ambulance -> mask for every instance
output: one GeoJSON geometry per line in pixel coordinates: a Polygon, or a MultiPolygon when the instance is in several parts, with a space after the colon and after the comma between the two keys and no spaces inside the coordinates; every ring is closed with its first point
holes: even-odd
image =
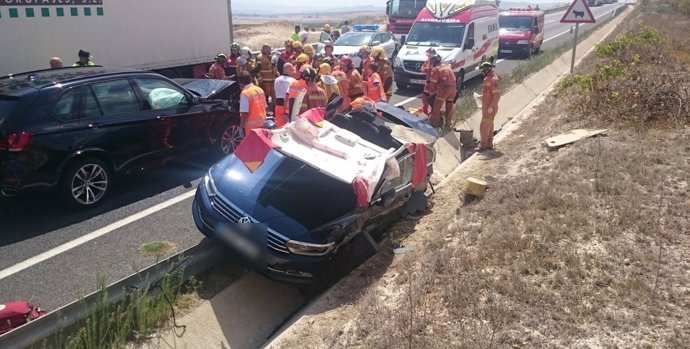
{"type": "Polygon", "coordinates": [[[499,12],[496,1],[476,0],[430,0],[417,16],[403,45],[394,61],[395,81],[398,89],[403,89],[413,85],[424,85],[426,81],[425,75],[421,70],[422,64],[427,60],[426,51],[432,47],[442,58],[442,63],[450,65],[457,76],[458,91],[462,88],[464,82],[480,74],[476,67],[484,60],[497,55],[499,42],[498,38],[499,30],[498,16],[499,12]]]}

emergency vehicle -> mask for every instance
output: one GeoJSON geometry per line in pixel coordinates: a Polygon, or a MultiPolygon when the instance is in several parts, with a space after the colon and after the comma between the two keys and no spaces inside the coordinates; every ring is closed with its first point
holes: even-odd
{"type": "Polygon", "coordinates": [[[442,63],[450,65],[455,73],[459,91],[463,82],[481,74],[476,68],[481,62],[490,57],[495,57],[498,51],[498,8],[496,2],[483,0],[456,1],[430,0],[417,17],[403,45],[394,61],[395,79],[398,88],[404,88],[410,85],[425,85],[426,79],[425,75],[421,70],[423,63],[427,60],[426,51],[432,47],[442,58],[442,63]]]}
{"type": "Polygon", "coordinates": [[[529,58],[540,51],[544,38],[545,15],[543,11],[533,9],[529,8],[511,8],[507,11],[501,12],[499,16],[499,57],[505,54],[522,54],[529,58]]]}

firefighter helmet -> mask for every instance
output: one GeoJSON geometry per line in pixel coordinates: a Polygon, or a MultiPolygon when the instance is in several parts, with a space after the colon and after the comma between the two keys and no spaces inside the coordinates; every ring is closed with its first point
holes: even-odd
{"type": "Polygon", "coordinates": [[[310,62],[309,61],[309,56],[303,53],[299,55],[295,58],[296,63],[302,63],[302,64],[310,62]]]}
{"type": "Polygon", "coordinates": [[[308,55],[310,55],[314,54],[314,49],[312,45],[310,44],[304,44],[303,47],[303,52],[308,55]]]}
{"type": "Polygon", "coordinates": [[[236,43],[232,43],[230,47],[231,51],[238,51],[239,53],[240,49],[240,44],[235,42],[236,43]]]}
{"type": "Polygon", "coordinates": [[[216,60],[227,60],[227,56],[226,54],[221,52],[222,53],[218,53],[216,57],[216,60]]]}
{"type": "Polygon", "coordinates": [[[372,50],[371,49],[368,45],[362,45],[359,50],[360,53],[364,53],[371,54],[372,50]]]}
{"type": "Polygon", "coordinates": [[[318,77],[318,74],[316,70],[310,66],[309,66],[302,72],[302,76],[304,80],[309,81],[316,81],[318,77]]]}
{"type": "Polygon", "coordinates": [[[374,47],[376,48],[372,49],[371,57],[374,59],[383,60],[387,58],[387,56],[385,50],[381,47],[374,47]]]}
{"type": "Polygon", "coordinates": [[[302,50],[303,48],[303,47],[302,43],[298,41],[294,41],[292,44],[293,49],[298,50],[302,50]]]}
{"type": "Polygon", "coordinates": [[[347,55],[345,55],[340,58],[340,63],[341,67],[346,67],[351,68],[353,67],[353,63],[352,58],[347,55]]]}
{"type": "Polygon", "coordinates": [[[442,59],[440,55],[436,54],[430,57],[431,64],[435,66],[441,63],[442,59]]]}
{"type": "Polygon", "coordinates": [[[479,69],[483,70],[487,70],[491,69],[495,67],[495,65],[489,61],[485,61],[480,64],[479,69]]]}

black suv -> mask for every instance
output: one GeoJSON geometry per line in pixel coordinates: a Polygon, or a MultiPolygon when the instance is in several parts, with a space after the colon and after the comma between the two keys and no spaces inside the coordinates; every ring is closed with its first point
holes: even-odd
{"type": "Polygon", "coordinates": [[[131,172],[195,150],[213,147],[220,153],[230,153],[235,147],[228,144],[236,133],[239,117],[226,100],[208,100],[162,75],[150,72],[99,67],[69,68],[37,71],[0,78],[0,193],[4,196],[13,196],[32,188],[55,188],[67,202],[78,207],[91,207],[100,203],[112,187],[112,179],[115,174],[131,172]]]}

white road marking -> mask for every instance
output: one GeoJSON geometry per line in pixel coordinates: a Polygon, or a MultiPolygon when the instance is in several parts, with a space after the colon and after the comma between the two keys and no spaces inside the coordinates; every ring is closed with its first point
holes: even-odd
{"type": "Polygon", "coordinates": [[[0,271],[0,280],[1,280],[46,260],[111,232],[115,230],[166,208],[193,196],[194,196],[196,191],[192,190],[182,194],[125,218],[85,235],[30,258],[5,269],[0,271]]]}

